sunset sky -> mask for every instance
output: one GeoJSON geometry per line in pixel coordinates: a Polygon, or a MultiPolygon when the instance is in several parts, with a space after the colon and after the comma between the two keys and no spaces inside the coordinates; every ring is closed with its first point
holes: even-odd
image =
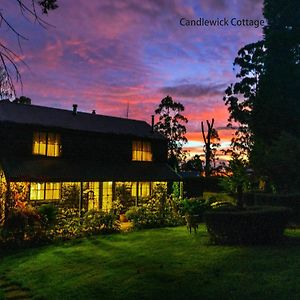
{"type": "MultiPolygon", "coordinates": [[[[1,41],[21,55],[29,68],[19,63],[24,85],[23,94],[31,98],[33,104],[71,109],[73,103],[77,103],[80,111],[90,112],[94,109],[101,114],[125,117],[129,102],[129,117],[150,122],[154,110],[162,98],[169,95],[186,106],[185,114],[189,121],[187,128],[189,142],[187,146],[197,153],[201,147],[200,122],[215,117],[217,129],[227,125],[228,112],[222,100],[227,84],[236,81],[232,63],[239,49],[244,45],[262,39],[262,27],[240,27],[231,25],[222,27],[206,26],[189,27],[180,25],[180,18],[193,19],[205,18],[210,19],[239,18],[263,20],[262,11],[262,0],[147,0],[143,1],[135,0],[122,1],[104,0],[58,0],[59,8],[43,18],[50,24],[46,29],[23,18],[14,0],[1,0],[2,13],[18,32],[24,35],[29,40],[21,40],[22,52],[20,51],[17,38],[5,25],[1,25],[1,41]]],[[[230,138],[229,132],[221,129],[220,133],[224,146],[230,138]]],[[[22,92],[18,89],[19,97],[22,92]]]]}

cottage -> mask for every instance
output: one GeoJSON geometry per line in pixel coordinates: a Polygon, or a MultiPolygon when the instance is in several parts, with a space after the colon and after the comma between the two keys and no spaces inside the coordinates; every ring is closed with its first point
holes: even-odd
{"type": "Polygon", "coordinates": [[[125,189],[132,204],[137,205],[140,199],[150,195],[153,188],[158,184],[165,184],[171,181],[178,181],[179,177],[167,164],[167,142],[161,135],[153,131],[153,127],[143,121],[100,115],[94,113],[85,113],[77,111],[77,105],[73,105],[73,111],[14,102],[2,99],[0,106],[0,210],[2,218],[8,209],[14,205],[16,201],[27,201],[35,205],[50,202],[80,208],[109,210],[117,193],[125,189]]]}

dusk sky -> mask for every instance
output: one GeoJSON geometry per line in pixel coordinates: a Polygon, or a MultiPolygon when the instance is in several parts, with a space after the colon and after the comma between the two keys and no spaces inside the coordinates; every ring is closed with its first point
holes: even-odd
{"type": "MultiPolygon", "coordinates": [[[[244,45],[262,39],[262,27],[223,26],[180,26],[180,19],[210,19],[238,18],[263,20],[262,11],[262,0],[173,0],[135,0],[123,1],[101,0],[58,0],[59,8],[43,18],[51,25],[45,29],[21,16],[15,1],[1,0],[2,12],[14,27],[29,40],[21,40],[22,54],[19,49],[17,39],[7,27],[1,26],[1,41],[19,53],[30,69],[19,64],[24,85],[23,94],[31,98],[33,104],[69,109],[77,102],[80,111],[91,112],[94,108],[98,114],[125,117],[129,102],[129,117],[150,122],[154,109],[167,94],[186,106],[185,114],[189,121],[187,128],[189,142],[188,147],[197,152],[201,147],[200,124],[207,119],[215,118],[217,129],[226,126],[228,114],[222,98],[228,84],[235,81],[235,72],[232,64],[238,50],[244,45]]],[[[220,130],[223,143],[229,140],[226,130],[220,130]]],[[[18,89],[18,97],[22,93],[18,89]]]]}

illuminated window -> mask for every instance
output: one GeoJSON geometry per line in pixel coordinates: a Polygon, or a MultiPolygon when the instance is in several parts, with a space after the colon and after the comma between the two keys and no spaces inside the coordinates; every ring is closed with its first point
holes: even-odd
{"type": "Polygon", "coordinates": [[[150,196],[150,192],[151,188],[150,190],[151,183],[149,182],[139,182],[138,185],[138,196],[141,197],[146,197],[150,196]]]}
{"type": "Polygon", "coordinates": [[[83,194],[85,194],[87,198],[87,205],[88,210],[98,210],[99,208],[99,182],[84,182],[83,185],[83,194]]]}
{"type": "Polygon", "coordinates": [[[112,188],[112,184],[114,184],[110,181],[111,182],[103,182],[102,189],[102,210],[105,211],[109,211],[112,207],[112,195],[113,197],[112,188]]]}
{"type": "Polygon", "coordinates": [[[33,154],[38,155],[42,155],[56,157],[60,156],[61,143],[59,134],[48,133],[42,132],[35,132],[33,138],[33,154]]]}
{"type": "Polygon", "coordinates": [[[137,194],[137,182],[133,182],[131,188],[131,196],[135,198],[136,198],[137,194]]]}
{"type": "Polygon", "coordinates": [[[59,183],[31,183],[30,188],[30,200],[59,200],[61,197],[61,184],[59,183]]]}
{"type": "Polygon", "coordinates": [[[135,161],[152,161],[152,153],[151,144],[150,142],[140,141],[133,141],[132,146],[132,160],[135,161]]]}

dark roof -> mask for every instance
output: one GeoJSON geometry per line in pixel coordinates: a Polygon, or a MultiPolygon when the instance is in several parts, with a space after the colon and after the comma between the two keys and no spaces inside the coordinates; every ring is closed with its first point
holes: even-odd
{"type": "Polygon", "coordinates": [[[62,159],[44,158],[37,158],[39,159],[21,160],[9,160],[3,159],[1,163],[6,178],[12,181],[27,181],[34,182],[53,181],[51,182],[60,181],[155,181],[180,180],[180,178],[166,163],[140,162],[131,162],[114,164],[110,164],[98,161],[75,161],[62,159]]]}
{"type": "Polygon", "coordinates": [[[164,138],[160,134],[151,132],[151,126],[144,121],[107,116],[89,113],[78,112],[75,114],[68,110],[47,107],[27,104],[14,103],[7,100],[2,100],[0,103],[0,122],[10,122],[25,125],[36,125],[54,128],[59,128],[84,131],[87,132],[114,134],[128,135],[147,138],[156,138],[160,139],[164,138]]]}

